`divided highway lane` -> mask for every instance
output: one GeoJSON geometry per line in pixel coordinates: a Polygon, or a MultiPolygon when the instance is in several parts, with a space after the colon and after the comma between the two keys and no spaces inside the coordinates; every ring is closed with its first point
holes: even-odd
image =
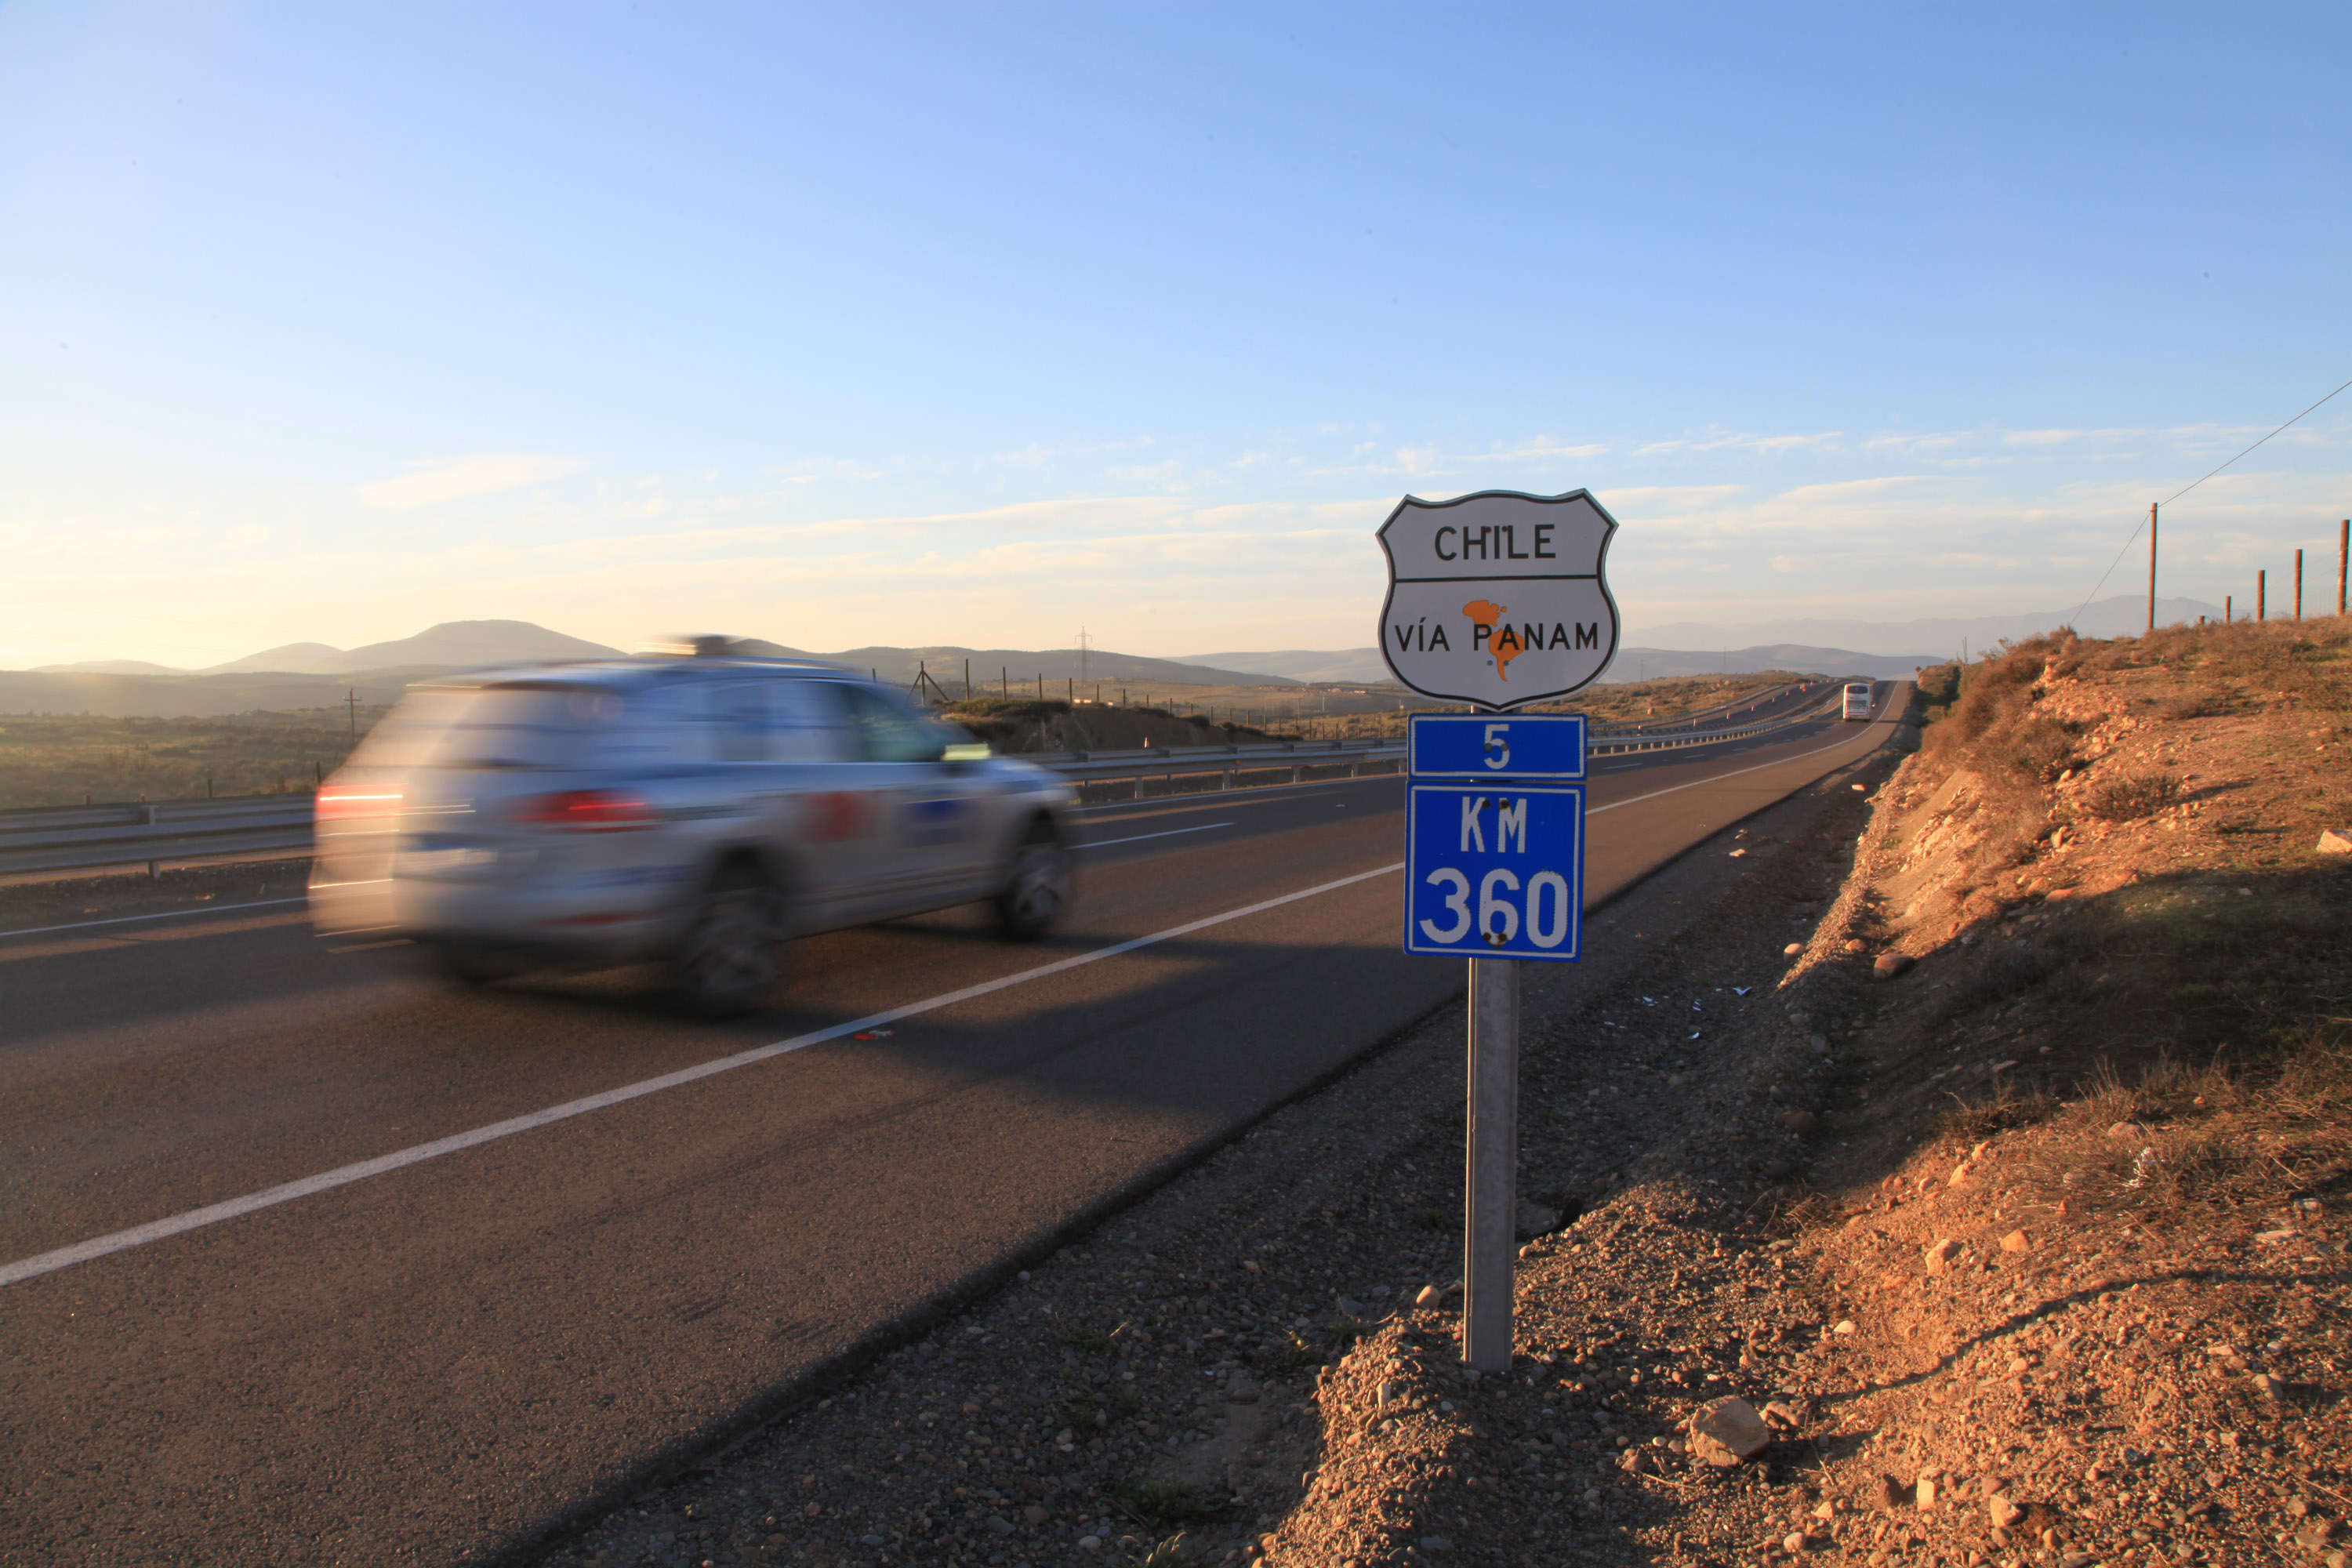
{"type": "MultiPolygon", "coordinates": [[[[1150,802],[1087,812],[1087,859],[1077,921],[1052,943],[1013,948],[964,910],[804,942],[784,1005],[757,1020],[715,1029],[668,1016],[642,972],[580,976],[467,994],[420,975],[405,948],[323,952],[294,912],[265,910],[0,941],[0,1265],[241,1196],[977,987],[978,993],[835,1038],[0,1286],[0,1561],[460,1563],[535,1531],[672,1447],[729,1426],[773,1391],[1283,1098],[1458,993],[1460,968],[1397,952],[1401,782],[1390,778],[1150,802]],[[1107,949],[1213,921],[1108,957],[1107,949]]],[[[1887,726],[1807,725],[1766,745],[1660,754],[1595,781],[1591,892],[1601,898],[1696,839],[1878,744],[1887,726]]]]}

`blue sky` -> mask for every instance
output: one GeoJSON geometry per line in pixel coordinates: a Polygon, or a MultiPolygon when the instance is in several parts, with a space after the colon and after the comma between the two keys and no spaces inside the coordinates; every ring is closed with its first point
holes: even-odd
{"type": "MultiPolygon", "coordinates": [[[[1624,524],[1611,568],[1632,641],[1645,623],[1993,613],[2079,601],[2147,508],[2352,374],[2352,142],[2342,120],[2352,15],[2346,7],[1906,6],[121,5],[0,6],[0,665],[117,656],[198,664],[299,638],[352,646],[456,617],[513,616],[619,644],[664,630],[724,628],[823,649],[873,642],[1109,647],[1156,654],[1369,644],[1382,574],[1371,533],[1399,494],[1591,487],[1624,524]]],[[[2168,513],[2166,591],[2219,599],[2303,546],[2328,551],[2352,500],[2352,393],[2168,513]]]]}

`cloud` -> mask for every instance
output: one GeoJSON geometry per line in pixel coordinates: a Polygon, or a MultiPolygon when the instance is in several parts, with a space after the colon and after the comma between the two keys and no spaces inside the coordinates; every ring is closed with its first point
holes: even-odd
{"type": "Polygon", "coordinates": [[[546,455],[495,454],[450,458],[419,459],[411,463],[407,474],[355,487],[359,498],[368,505],[389,510],[407,510],[547,483],[578,471],[586,465],[578,459],[546,455]]]}

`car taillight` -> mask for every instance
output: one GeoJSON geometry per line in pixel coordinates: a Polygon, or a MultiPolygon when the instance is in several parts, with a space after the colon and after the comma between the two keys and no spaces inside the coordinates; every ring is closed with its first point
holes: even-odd
{"type": "Polygon", "coordinates": [[[329,785],[318,791],[313,807],[317,820],[331,821],[393,815],[400,809],[404,795],[397,789],[387,790],[381,787],[329,785]]]}
{"type": "Polygon", "coordinates": [[[581,790],[530,798],[518,803],[514,819],[524,825],[582,831],[622,831],[656,826],[660,817],[653,806],[644,800],[616,792],[598,790],[581,790]]]}

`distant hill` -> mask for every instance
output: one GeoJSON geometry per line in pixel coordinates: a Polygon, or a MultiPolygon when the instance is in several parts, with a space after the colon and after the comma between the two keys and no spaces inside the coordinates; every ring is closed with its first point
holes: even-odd
{"type": "Polygon", "coordinates": [[[344,657],[341,650],[321,643],[303,642],[285,645],[203,669],[204,674],[227,674],[250,672],[322,673],[337,668],[337,662],[344,657]]]}
{"type": "Polygon", "coordinates": [[[177,675],[188,673],[181,669],[136,659],[107,659],[37,667],[37,672],[61,674],[163,675],[177,675]]]}
{"type": "Polygon", "coordinates": [[[1378,647],[1367,647],[1336,651],[1292,650],[1221,653],[1182,657],[1174,662],[1276,676],[1297,681],[1343,684],[1367,684],[1392,680],[1378,647]]]}
{"type": "MultiPolygon", "coordinates": [[[[517,620],[445,622],[415,636],[345,650],[317,643],[288,644],[201,671],[180,671],[138,660],[103,660],[25,671],[0,671],[0,713],[90,713],[114,717],[190,717],[334,706],[355,689],[363,703],[391,702],[414,680],[503,664],[624,657],[620,650],[517,620]]],[[[953,694],[961,692],[968,662],[972,686],[984,692],[1007,679],[1015,693],[1043,678],[1049,696],[1083,678],[1090,682],[1146,681],[1202,685],[1290,685],[1281,677],[1104,651],[867,647],[836,653],[814,653],[758,639],[740,639],[740,651],[762,656],[819,658],[877,673],[885,681],[906,686],[924,670],[953,694]]]]}
{"type": "Polygon", "coordinates": [[[1621,647],[1602,679],[1603,684],[1632,683],[1642,679],[1777,670],[1831,676],[1861,676],[1882,679],[1909,678],[1916,668],[1940,663],[1946,656],[1929,653],[1910,655],[1875,655],[1842,648],[1787,644],[1772,644],[1726,650],[1679,650],[1633,647],[1621,647]]]}
{"type": "MultiPolygon", "coordinates": [[[[1742,647],[1778,643],[1851,648],[1876,655],[1897,656],[1910,648],[1936,648],[1938,659],[1957,657],[1965,639],[1972,655],[2005,639],[2019,640],[2067,625],[2086,637],[2136,636],[2147,627],[2147,605],[2144,596],[2118,595],[2097,601],[2085,608],[2074,605],[2023,614],[1879,621],[1851,619],[1792,619],[1718,625],[1687,622],[1642,627],[1645,639],[1681,647],[1742,647]]],[[[2194,624],[2199,617],[2221,620],[2223,606],[2189,598],[2158,598],[2157,611],[2158,625],[2194,624]]]]}
{"type": "Polygon", "coordinates": [[[269,671],[309,674],[352,673],[396,668],[475,668],[507,663],[620,657],[622,650],[555,632],[531,623],[509,620],[442,622],[413,637],[342,650],[319,643],[293,643],[206,669],[205,674],[269,671]]]}
{"type": "MultiPolygon", "coordinates": [[[[1826,675],[1865,675],[1876,679],[1907,678],[1916,666],[1940,662],[1941,654],[1875,655],[1845,648],[1781,643],[1717,650],[1688,650],[1638,647],[1622,647],[1602,679],[1603,683],[1631,683],[1641,679],[1780,669],[1826,675]]],[[[1328,651],[1295,650],[1198,656],[1238,669],[1280,675],[1299,681],[1370,685],[1393,680],[1376,647],[1328,651]]]]}

